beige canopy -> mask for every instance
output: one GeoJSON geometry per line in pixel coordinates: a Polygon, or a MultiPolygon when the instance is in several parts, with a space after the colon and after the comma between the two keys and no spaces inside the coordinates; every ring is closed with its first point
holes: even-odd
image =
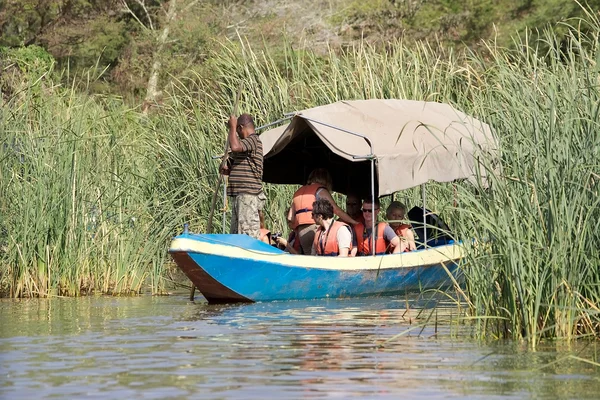
{"type": "Polygon", "coordinates": [[[466,115],[447,104],[419,101],[390,99],[342,101],[301,111],[295,114],[288,125],[272,129],[261,134],[265,158],[263,181],[273,183],[304,184],[313,168],[324,167],[330,171],[333,177],[335,191],[343,193],[355,193],[364,197],[371,193],[371,159],[375,160],[375,193],[381,196],[416,186],[430,180],[444,182],[480,176],[482,184],[486,186],[486,169],[480,168],[483,157],[495,156],[498,146],[490,127],[486,124],[466,115]]]}

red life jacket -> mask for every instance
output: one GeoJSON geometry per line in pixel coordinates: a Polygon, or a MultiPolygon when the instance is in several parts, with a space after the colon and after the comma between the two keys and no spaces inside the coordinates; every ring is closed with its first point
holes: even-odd
{"type": "Polygon", "coordinates": [[[299,255],[301,252],[300,247],[300,241],[298,236],[295,231],[291,231],[289,235],[287,240],[288,244],[292,243],[292,247],[299,255]]]}
{"type": "MultiPolygon", "coordinates": [[[[407,224],[401,224],[399,227],[394,230],[396,234],[400,237],[402,237],[406,238],[406,232],[410,230],[412,228],[411,225],[407,224]]],[[[404,252],[408,252],[411,250],[406,245],[404,252]]],[[[388,253],[391,253],[393,249],[389,248],[391,249],[388,249],[388,253]]]]}
{"type": "MultiPolygon", "coordinates": [[[[349,228],[348,224],[338,221],[333,221],[327,231],[324,231],[320,225],[315,234],[313,245],[316,250],[316,255],[335,256],[339,256],[339,246],[337,240],[337,233],[340,228],[345,229],[349,228]],[[323,234],[325,236],[322,241],[323,234]]],[[[352,249],[352,242],[350,242],[349,254],[352,249]]]]}
{"type": "MultiPolygon", "coordinates": [[[[354,231],[357,242],[357,248],[358,252],[357,255],[371,255],[371,235],[367,236],[367,232],[364,225],[360,223],[354,226],[354,231]]],[[[379,222],[376,227],[375,246],[375,254],[380,255],[385,253],[387,248],[387,244],[384,237],[384,231],[387,223],[383,222],[379,222]]]]}
{"type": "Polygon", "coordinates": [[[407,237],[406,232],[410,230],[411,229],[411,225],[407,224],[402,224],[397,228],[395,229],[395,233],[400,237],[407,237]]]}
{"type": "Polygon", "coordinates": [[[293,224],[294,229],[295,228],[300,225],[309,224],[314,224],[315,222],[312,217],[312,205],[316,200],[316,192],[321,188],[325,188],[321,184],[315,183],[309,185],[305,185],[300,188],[294,193],[292,202],[295,213],[293,224]]]}

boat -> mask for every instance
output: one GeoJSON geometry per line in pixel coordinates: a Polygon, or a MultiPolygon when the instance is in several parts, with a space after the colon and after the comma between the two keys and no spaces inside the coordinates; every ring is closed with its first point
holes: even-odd
{"type": "MultiPolygon", "coordinates": [[[[448,104],[422,101],[389,99],[342,101],[289,114],[276,122],[283,124],[259,134],[263,143],[264,161],[263,181],[278,184],[304,184],[313,168],[325,167],[332,173],[334,191],[346,194],[351,191],[365,198],[389,195],[398,191],[421,185],[425,210],[425,185],[428,181],[449,182],[458,179],[467,179],[482,187],[488,185],[487,178],[491,165],[488,161],[497,158],[497,142],[489,125],[465,114],[448,104]]],[[[205,234],[185,232],[173,239],[169,250],[175,262],[209,303],[252,302],[383,296],[390,296],[431,289],[443,289],[459,283],[461,278],[460,261],[464,256],[464,246],[459,242],[427,237],[426,220],[430,216],[423,212],[422,233],[419,249],[406,253],[355,257],[328,257],[290,254],[246,235],[230,234],[205,234]]]]}

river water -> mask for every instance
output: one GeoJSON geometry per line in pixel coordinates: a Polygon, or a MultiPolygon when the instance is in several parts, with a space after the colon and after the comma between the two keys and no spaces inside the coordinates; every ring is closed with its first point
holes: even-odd
{"type": "Polygon", "coordinates": [[[583,360],[598,362],[598,343],[588,341],[568,345],[562,342],[545,343],[534,353],[524,345],[512,342],[479,342],[472,339],[469,326],[458,323],[456,307],[421,298],[394,298],[281,302],[217,306],[187,301],[187,292],[164,297],[98,297],[8,300],[0,300],[0,399],[122,398],[150,399],[225,398],[255,399],[306,398],[315,399],[382,398],[539,399],[580,399],[600,397],[600,368],[583,360]]]}

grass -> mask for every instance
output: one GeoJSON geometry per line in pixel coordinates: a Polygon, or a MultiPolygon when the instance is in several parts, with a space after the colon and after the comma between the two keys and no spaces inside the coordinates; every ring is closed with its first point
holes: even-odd
{"type": "MultiPolygon", "coordinates": [[[[211,76],[192,75],[186,81],[173,81],[166,99],[149,118],[127,108],[117,99],[84,96],[52,85],[46,77],[2,106],[0,117],[4,133],[0,149],[1,228],[3,244],[1,285],[8,296],[78,295],[90,292],[137,293],[150,281],[153,294],[163,292],[167,242],[188,221],[192,231],[205,231],[211,196],[217,181],[217,159],[225,139],[225,123],[241,80],[245,83],[239,110],[255,115],[258,126],[280,118],[284,113],[343,99],[400,98],[446,102],[493,125],[500,142],[501,170],[489,164],[492,184],[487,190],[464,182],[430,185],[428,206],[447,217],[459,240],[477,239],[463,265],[470,316],[480,337],[523,339],[534,345],[543,338],[599,337],[600,227],[598,184],[600,180],[599,75],[598,19],[591,13],[583,23],[589,36],[572,27],[568,41],[559,42],[551,29],[533,40],[515,38],[518,51],[503,49],[488,42],[486,52],[458,54],[426,43],[409,47],[400,42],[389,43],[385,51],[365,43],[324,55],[289,47],[283,57],[250,48],[245,42],[227,43],[207,61],[211,76]]],[[[268,198],[267,221],[273,231],[285,231],[284,213],[294,188],[266,185],[268,198]]],[[[409,206],[421,203],[417,188],[398,195],[409,206]]],[[[220,200],[214,224],[217,228],[224,205],[220,200]]]]}

